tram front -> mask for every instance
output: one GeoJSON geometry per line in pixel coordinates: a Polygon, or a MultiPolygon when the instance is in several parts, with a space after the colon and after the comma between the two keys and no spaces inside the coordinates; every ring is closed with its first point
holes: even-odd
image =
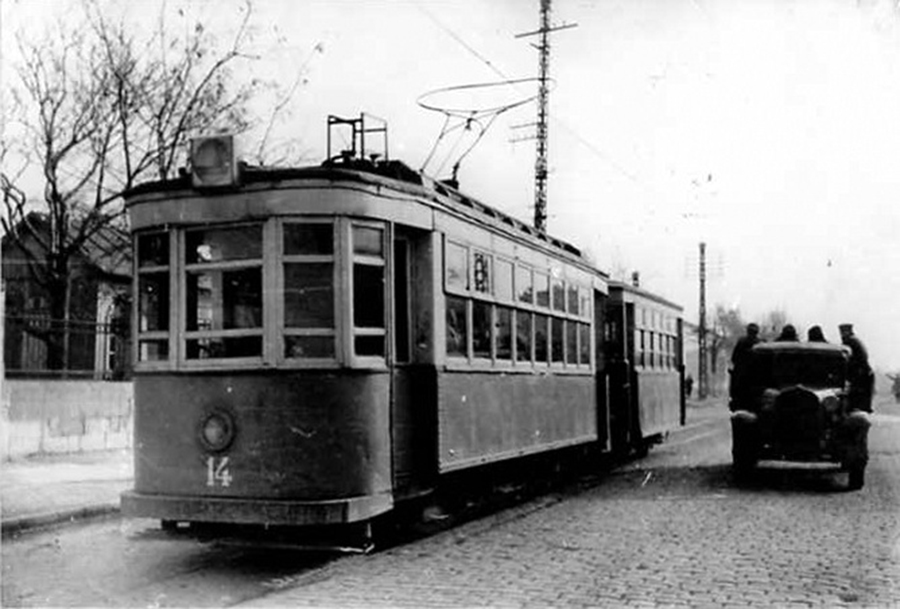
{"type": "Polygon", "coordinates": [[[135,250],[134,307],[135,405],[134,428],[135,488],[121,496],[124,515],[160,519],[165,526],[181,522],[283,525],[319,525],[364,522],[391,509],[390,384],[387,357],[385,254],[388,224],[365,215],[365,189],[342,189],[323,176],[323,168],[238,173],[228,138],[211,138],[194,145],[193,174],[171,181],[141,185],[126,197],[135,250]]]}

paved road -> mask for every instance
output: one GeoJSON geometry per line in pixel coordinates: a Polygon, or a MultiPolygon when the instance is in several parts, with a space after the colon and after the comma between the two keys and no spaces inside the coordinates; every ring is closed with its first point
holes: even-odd
{"type": "Polygon", "coordinates": [[[714,437],[700,437],[681,445],[660,447],[646,460],[625,468],[598,486],[559,500],[548,498],[416,543],[374,556],[349,559],[277,583],[287,589],[249,603],[253,606],[332,607],[342,606],[489,607],[900,607],[900,410],[891,404],[878,417],[871,437],[872,455],[866,488],[856,493],[842,492],[846,475],[804,471],[764,470],[752,486],[739,488],[732,483],[729,466],[729,437],[724,422],[714,437]]]}
{"type": "Polygon", "coordinates": [[[728,421],[713,410],[709,424],[679,435],[679,440],[655,448],[648,458],[621,468],[602,480],[553,494],[408,544],[368,556],[334,557],[220,547],[160,538],[155,521],[103,521],[23,536],[3,543],[3,606],[163,607],[168,606],[323,607],[880,607],[900,607],[900,407],[881,404],[871,439],[872,459],[865,489],[857,493],[843,492],[844,476],[802,471],[766,470],[752,486],[736,487],[730,479],[728,421]]]}

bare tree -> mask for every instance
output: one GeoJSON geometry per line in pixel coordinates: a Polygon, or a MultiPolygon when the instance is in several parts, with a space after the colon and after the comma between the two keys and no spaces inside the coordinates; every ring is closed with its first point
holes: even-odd
{"type": "Polygon", "coordinates": [[[67,360],[67,341],[75,260],[100,232],[124,231],[123,193],[149,175],[161,180],[169,179],[183,158],[184,143],[195,133],[217,129],[244,131],[251,84],[232,87],[230,66],[249,57],[241,51],[251,9],[248,1],[243,20],[226,52],[217,54],[203,26],[197,22],[186,36],[171,38],[162,23],[149,41],[139,44],[122,23],[109,23],[95,4],[85,2],[85,24],[59,24],[54,35],[37,40],[20,35],[18,41],[22,61],[17,67],[18,143],[29,163],[40,168],[44,185],[42,199],[32,202],[21,183],[21,174],[0,170],[0,182],[5,214],[1,220],[8,244],[16,249],[27,264],[32,280],[46,292],[49,317],[63,326],[31,331],[48,344],[48,367],[61,368],[67,360]]]}

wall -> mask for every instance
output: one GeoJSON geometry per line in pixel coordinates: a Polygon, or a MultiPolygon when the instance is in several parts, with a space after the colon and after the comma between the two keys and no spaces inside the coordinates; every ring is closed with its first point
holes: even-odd
{"type": "Polygon", "coordinates": [[[133,387],[131,382],[71,380],[15,380],[3,379],[0,442],[0,456],[5,460],[33,455],[97,451],[132,447],[133,403],[133,387]]]}

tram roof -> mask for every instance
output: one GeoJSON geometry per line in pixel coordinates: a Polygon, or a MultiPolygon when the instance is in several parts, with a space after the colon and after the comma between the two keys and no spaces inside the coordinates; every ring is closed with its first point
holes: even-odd
{"type": "MultiPolygon", "coordinates": [[[[367,160],[354,159],[340,162],[326,161],[320,165],[290,168],[254,166],[240,163],[240,186],[303,179],[319,179],[353,181],[362,183],[389,187],[418,196],[425,196],[450,208],[459,207],[484,218],[489,218],[503,225],[505,229],[529,236],[574,256],[593,267],[584,257],[580,249],[569,243],[548,234],[463,193],[451,184],[431,178],[398,160],[374,162],[367,160]]],[[[169,180],[146,182],[136,186],[125,194],[126,200],[139,195],[194,190],[190,173],[182,170],[177,178],[169,180]]],[[[595,269],[600,275],[607,276],[605,272],[595,269]]],[[[228,192],[218,188],[215,192],[228,192]]]]}
{"type": "Polygon", "coordinates": [[[679,311],[683,311],[683,307],[658,295],[624,281],[612,280],[608,282],[611,293],[618,290],[623,294],[623,299],[628,302],[633,302],[636,296],[646,300],[652,301],[679,311]]]}

